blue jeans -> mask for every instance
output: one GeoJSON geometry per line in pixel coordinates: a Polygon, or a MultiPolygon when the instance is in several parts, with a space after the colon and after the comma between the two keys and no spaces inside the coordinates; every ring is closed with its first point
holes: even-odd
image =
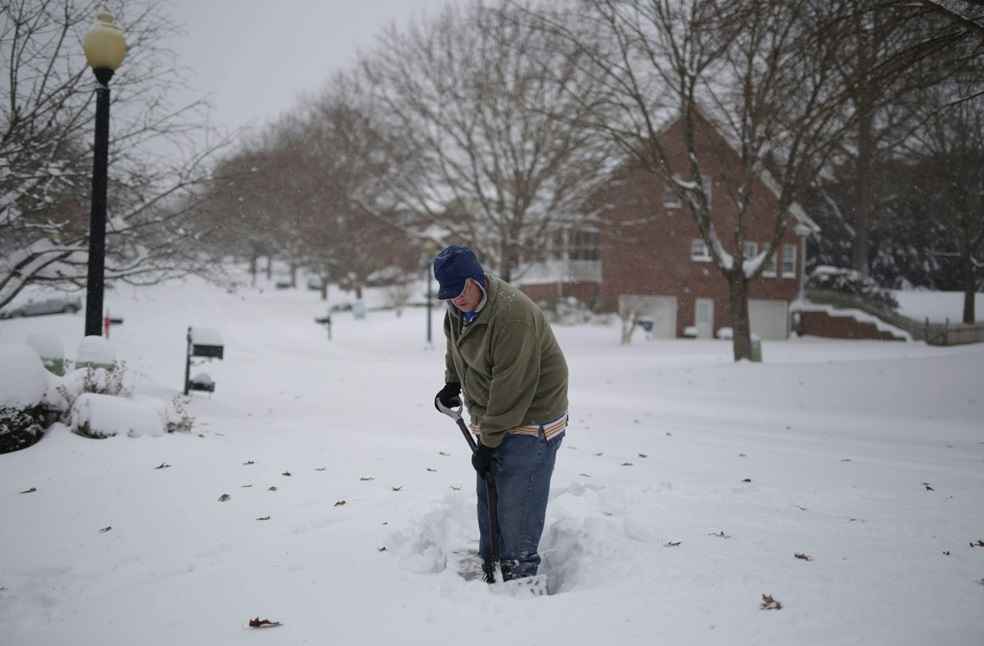
{"type": "MultiPolygon", "coordinates": [[[[546,441],[541,430],[540,436],[508,434],[495,452],[497,497],[498,552],[504,580],[533,576],[537,573],[541,559],[538,553],[538,546],[543,530],[551,478],[558,449],[564,436],[564,432],[546,441]]],[[[486,481],[477,478],[478,520],[480,535],[480,554],[487,563],[492,556],[486,481]]]]}

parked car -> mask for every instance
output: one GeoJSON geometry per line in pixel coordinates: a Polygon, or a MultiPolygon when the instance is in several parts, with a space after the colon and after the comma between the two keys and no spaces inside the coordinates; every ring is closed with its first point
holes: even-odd
{"type": "Polygon", "coordinates": [[[0,312],[0,318],[9,318],[35,316],[66,313],[78,313],[82,308],[82,303],[80,297],[55,297],[39,300],[32,300],[20,306],[0,312]]]}

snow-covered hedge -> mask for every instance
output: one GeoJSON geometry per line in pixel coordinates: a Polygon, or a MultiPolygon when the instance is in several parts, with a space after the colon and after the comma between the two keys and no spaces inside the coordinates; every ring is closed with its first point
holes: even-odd
{"type": "Polygon", "coordinates": [[[857,297],[895,311],[898,307],[898,302],[890,291],[880,288],[872,279],[864,277],[858,272],[854,270],[829,266],[818,266],[808,278],[806,287],[810,289],[831,291],[857,297]]]}
{"type": "Polygon", "coordinates": [[[46,424],[47,413],[44,401],[49,389],[49,377],[36,351],[26,344],[0,344],[0,454],[24,448],[33,444],[41,438],[46,424]]]}

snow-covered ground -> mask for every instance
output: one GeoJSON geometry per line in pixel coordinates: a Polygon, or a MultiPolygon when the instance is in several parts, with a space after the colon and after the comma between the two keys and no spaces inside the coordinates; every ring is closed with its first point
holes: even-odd
{"type": "MultiPolygon", "coordinates": [[[[195,282],[137,290],[122,287],[108,295],[109,310],[126,320],[110,337],[132,373],[135,393],[170,401],[183,383],[185,330],[189,324],[218,329],[224,338],[226,359],[206,367],[218,386],[214,395],[194,395],[188,409],[197,418],[193,433],[90,441],[57,426],[34,448],[0,456],[0,639],[3,645],[344,644],[862,644],[960,646],[984,643],[984,548],[970,545],[984,539],[984,347],[934,348],[922,344],[809,340],[764,344],[764,364],[732,364],[727,341],[618,342],[617,327],[585,326],[556,329],[571,366],[572,425],[558,459],[542,550],[556,595],[521,599],[456,575],[456,553],[475,548],[474,486],[465,443],[451,421],[435,413],[431,401],[442,380],[442,351],[426,348],[423,309],[371,313],[362,321],[337,313],[331,342],[312,319],[325,311],[313,291],[229,293],[195,282]],[[252,635],[246,621],[257,615],[284,624],[252,635]],[[763,593],[783,603],[782,610],[760,610],[763,593]]],[[[0,342],[19,342],[36,332],[57,334],[73,352],[82,334],[83,317],[67,315],[0,322],[0,342]]],[[[434,339],[440,334],[440,310],[434,310],[434,339]]]]}
{"type": "MultiPolygon", "coordinates": [[[[962,321],[964,296],[962,292],[942,292],[926,290],[900,290],[892,292],[898,301],[900,313],[919,321],[929,318],[933,322],[941,323],[948,319],[952,323],[958,323],[962,321]]],[[[978,293],[975,297],[975,321],[984,321],[984,293],[978,293]]]]}

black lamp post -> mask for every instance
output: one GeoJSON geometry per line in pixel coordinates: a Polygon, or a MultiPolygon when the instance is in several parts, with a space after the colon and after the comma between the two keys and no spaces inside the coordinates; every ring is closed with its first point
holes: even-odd
{"type": "Polygon", "coordinates": [[[85,336],[100,336],[102,331],[105,252],[105,236],[107,201],[109,131],[110,92],[108,83],[125,58],[126,44],[122,31],[115,23],[113,15],[102,9],[97,15],[95,24],[85,36],[83,46],[87,61],[98,81],[96,92],[96,111],[90,226],[88,263],[85,336]]]}

